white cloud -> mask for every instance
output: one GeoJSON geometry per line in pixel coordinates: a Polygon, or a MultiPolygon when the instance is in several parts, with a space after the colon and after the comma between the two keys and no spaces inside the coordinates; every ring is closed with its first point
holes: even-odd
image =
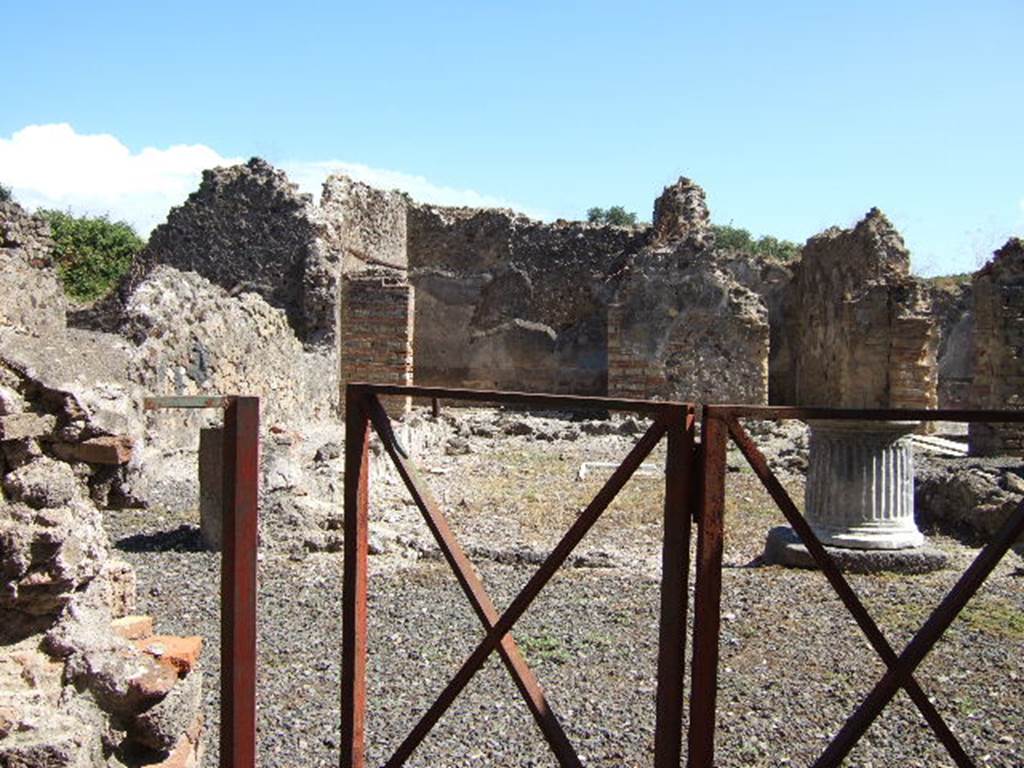
{"type": "Polygon", "coordinates": [[[28,208],[46,207],[71,210],[79,214],[104,214],[130,222],[143,234],[164,219],[170,207],[181,202],[196,188],[203,169],[236,162],[203,145],[174,145],[164,149],[148,147],[134,153],[117,138],[108,134],[78,134],[69,123],[28,126],[16,132],[8,139],[0,138],[0,182],[12,188],[16,199],[28,208]]]}
{"type": "MultiPolygon", "coordinates": [[[[238,158],[230,158],[203,144],[175,145],[165,148],[146,147],[136,153],[111,134],[80,134],[68,123],[27,126],[6,138],[0,137],[0,182],[13,189],[15,198],[29,209],[44,208],[70,209],[78,215],[109,214],[112,219],[127,220],[144,236],[165,220],[169,208],[182,202],[198,186],[202,170],[243,161],[238,158]]],[[[400,189],[419,201],[440,204],[515,208],[543,218],[543,214],[497,197],[489,196],[470,189],[459,189],[435,184],[423,177],[344,161],[285,162],[279,165],[301,189],[318,197],[325,177],[338,171],[382,189],[400,189]]]]}
{"type": "Polygon", "coordinates": [[[484,194],[475,190],[450,187],[434,184],[425,177],[393,170],[373,168],[366,165],[338,160],[305,162],[287,162],[280,164],[291,180],[299,185],[300,189],[319,198],[323,182],[330,174],[341,173],[371,186],[386,190],[397,189],[408,194],[416,201],[448,206],[457,206],[511,208],[537,218],[549,218],[544,212],[498,197],[484,194]]]}

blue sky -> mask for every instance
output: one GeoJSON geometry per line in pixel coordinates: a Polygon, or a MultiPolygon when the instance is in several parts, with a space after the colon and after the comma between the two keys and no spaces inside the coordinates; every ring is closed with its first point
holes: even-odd
{"type": "Polygon", "coordinates": [[[544,217],[581,218],[588,206],[622,204],[648,218],[654,196],[681,174],[692,177],[706,189],[714,220],[800,241],[830,225],[850,225],[874,204],[886,211],[907,238],[918,271],[928,274],[975,269],[1009,234],[1024,234],[1024,8],[1020,0],[861,2],[519,2],[263,3],[35,2],[4,8],[5,56],[10,68],[0,105],[0,178],[27,204],[58,204],[128,217],[147,229],[194,188],[201,165],[259,155],[284,167],[309,189],[333,167],[443,202],[506,203],[544,217]]]}

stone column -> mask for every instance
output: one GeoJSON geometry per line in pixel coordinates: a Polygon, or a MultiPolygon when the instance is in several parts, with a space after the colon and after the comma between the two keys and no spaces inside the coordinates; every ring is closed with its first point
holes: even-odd
{"type": "Polygon", "coordinates": [[[925,539],[914,522],[913,467],[911,436],[918,422],[882,422],[816,421],[810,423],[810,445],[809,466],[805,491],[805,514],[812,528],[821,541],[828,546],[870,550],[890,550],[920,547],[925,539]]]}
{"type": "MultiPolygon", "coordinates": [[[[836,564],[844,571],[866,573],[885,571],[924,573],[945,567],[948,558],[941,550],[927,545],[914,520],[913,473],[911,435],[918,422],[810,421],[810,457],[805,492],[805,518],[836,564]]],[[[763,557],[764,563],[816,568],[815,562],[795,532],[790,527],[776,527],[769,532],[763,557]]]]}

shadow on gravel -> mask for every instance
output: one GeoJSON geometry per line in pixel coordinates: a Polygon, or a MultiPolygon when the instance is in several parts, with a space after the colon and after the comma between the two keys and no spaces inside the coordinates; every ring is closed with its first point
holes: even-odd
{"type": "Polygon", "coordinates": [[[201,538],[199,527],[194,525],[182,524],[177,528],[167,531],[136,534],[119,539],[114,546],[123,551],[139,553],[166,552],[170,551],[179,552],[199,552],[208,550],[201,538]]]}

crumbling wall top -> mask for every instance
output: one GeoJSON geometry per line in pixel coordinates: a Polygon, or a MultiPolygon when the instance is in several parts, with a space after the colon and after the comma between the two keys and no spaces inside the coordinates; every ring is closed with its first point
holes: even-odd
{"type": "Polygon", "coordinates": [[[653,220],[653,231],[655,242],[684,242],[696,251],[713,246],[714,237],[704,191],[700,186],[688,178],[680,177],[674,184],[666,187],[654,203],[653,220]]]}

